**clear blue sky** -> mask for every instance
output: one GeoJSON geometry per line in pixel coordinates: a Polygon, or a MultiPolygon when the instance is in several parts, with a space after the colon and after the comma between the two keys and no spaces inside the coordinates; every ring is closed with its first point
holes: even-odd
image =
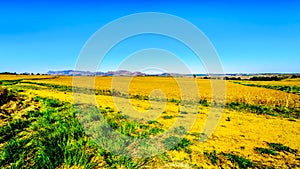
{"type": "MultiPolygon", "coordinates": [[[[300,72],[300,1],[269,1],[261,2],[257,0],[248,1],[244,0],[224,2],[220,0],[211,2],[199,1],[178,1],[174,0],[160,1],[154,0],[146,2],[140,1],[82,1],[70,2],[48,1],[22,1],[13,0],[0,2],[0,72],[8,71],[13,72],[38,72],[43,73],[49,70],[62,70],[75,68],[77,58],[82,47],[92,34],[107,23],[123,16],[139,12],[161,12],[176,15],[191,22],[204,32],[216,48],[226,73],[243,72],[300,72]]],[[[106,60],[107,66],[103,68],[103,72],[114,68],[114,64],[119,61],[112,58],[106,60]]],[[[135,41],[138,48],[147,47],[152,47],[150,43],[146,45],[140,42],[137,36],[135,41]]],[[[194,68],[195,73],[202,73],[202,69],[194,68]]]]}

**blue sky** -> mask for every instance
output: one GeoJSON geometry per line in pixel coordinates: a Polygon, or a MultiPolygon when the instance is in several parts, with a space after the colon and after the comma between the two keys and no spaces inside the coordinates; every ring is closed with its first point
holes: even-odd
{"type": "MultiPolygon", "coordinates": [[[[248,73],[267,72],[300,72],[300,2],[294,1],[267,1],[263,2],[257,1],[215,1],[211,2],[199,1],[178,1],[174,0],[160,1],[155,0],[146,2],[140,1],[77,1],[73,2],[45,1],[0,1],[0,71],[45,73],[49,70],[57,70],[74,69],[80,50],[92,34],[106,24],[122,16],[140,12],[158,12],[167,13],[178,16],[191,22],[205,33],[217,50],[225,72],[229,73],[242,72],[248,73]]],[[[127,44],[119,44],[120,48],[110,53],[110,57],[104,61],[100,71],[115,70],[121,59],[135,50],[154,47],[167,48],[165,44],[166,40],[160,40],[156,37],[147,36],[142,39],[136,38],[129,39],[127,44]],[[142,40],[148,38],[148,42],[142,40]]],[[[190,53],[178,47],[176,42],[170,42],[171,46],[178,51],[194,73],[201,73],[205,72],[201,65],[196,64],[189,58],[190,53]]]]}

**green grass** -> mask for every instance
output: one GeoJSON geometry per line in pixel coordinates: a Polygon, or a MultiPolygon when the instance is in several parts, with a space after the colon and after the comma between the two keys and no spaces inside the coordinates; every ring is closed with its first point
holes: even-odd
{"type": "Polygon", "coordinates": [[[171,136],[167,138],[162,141],[166,150],[177,150],[175,151],[185,150],[186,152],[189,151],[188,146],[192,144],[192,142],[184,138],[182,138],[174,136],[171,136]]]}
{"type": "Polygon", "coordinates": [[[83,166],[86,168],[91,168],[96,165],[90,161],[94,154],[88,151],[90,146],[87,137],[85,137],[84,132],[78,121],[76,120],[74,112],[69,104],[64,105],[57,100],[44,98],[36,98],[36,101],[40,101],[43,102],[43,108],[39,111],[28,111],[23,116],[27,118],[18,119],[14,119],[4,126],[1,126],[1,142],[5,144],[0,150],[1,154],[0,161],[1,167],[6,168],[12,167],[19,168],[54,168],[63,164],[68,165],[78,165],[83,166]]]}
{"type": "Polygon", "coordinates": [[[249,160],[243,157],[240,157],[240,156],[229,153],[220,153],[223,155],[228,159],[234,163],[238,165],[239,168],[244,169],[250,168],[254,167],[254,164],[249,160]]]}
{"type": "Polygon", "coordinates": [[[216,165],[218,161],[218,157],[216,151],[217,150],[213,150],[212,152],[205,151],[204,154],[207,159],[210,160],[213,165],[216,165]]]}
{"type": "Polygon", "coordinates": [[[174,128],[174,133],[178,135],[184,135],[188,134],[188,133],[185,128],[184,126],[179,126],[174,128]]]}
{"type": "Polygon", "coordinates": [[[279,154],[275,151],[270,149],[264,148],[256,147],[254,150],[259,153],[262,154],[267,154],[275,156],[276,156],[279,154]]]}
{"type": "Polygon", "coordinates": [[[17,80],[0,80],[0,85],[3,86],[9,86],[17,84],[21,82],[23,80],[21,79],[17,80]]]}
{"type": "Polygon", "coordinates": [[[236,82],[232,82],[234,83],[246,86],[257,87],[261,87],[269,89],[277,90],[282,91],[287,93],[291,93],[300,95],[300,86],[293,86],[277,85],[263,85],[250,83],[238,82],[234,81],[236,82]]]}
{"type": "Polygon", "coordinates": [[[162,117],[164,118],[162,119],[171,119],[175,117],[171,115],[166,115],[162,117]]]}
{"type": "Polygon", "coordinates": [[[209,101],[205,99],[200,99],[199,102],[199,104],[205,107],[209,107],[210,105],[209,101]]]}
{"type": "Polygon", "coordinates": [[[297,150],[295,149],[293,149],[280,143],[267,143],[269,147],[270,147],[276,151],[282,152],[286,152],[293,153],[293,154],[297,153],[297,150]]]}
{"type": "Polygon", "coordinates": [[[248,104],[236,102],[231,102],[226,105],[226,107],[232,110],[234,110],[241,111],[241,112],[245,111],[257,114],[261,114],[274,116],[278,116],[286,118],[294,118],[298,119],[300,116],[300,109],[298,108],[291,108],[280,106],[273,107],[273,106],[255,105],[248,104]]]}
{"type": "MultiPolygon", "coordinates": [[[[154,161],[148,158],[138,159],[116,155],[101,148],[87,136],[82,126],[77,118],[77,112],[73,105],[61,102],[55,99],[44,98],[37,96],[33,98],[33,102],[42,104],[40,109],[35,111],[28,111],[23,114],[21,118],[15,117],[0,127],[0,142],[2,145],[0,149],[0,168],[55,168],[61,166],[77,166],[85,168],[93,168],[98,164],[103,163],[103,167],[116,168],[122,167],[129,168],[137,168],[154,161]],[[103,161],[93,161],[92,159],[97,157],[103,161]]],[[[99,110],[111,124],[115,125],[116,129],[124,135],[129,135],[139,138],[148,137],[163,132],[159,127],[160,123],[150,124],[140,124],[137,122],[128,120],[121,112],[115,112],[108,107],[107,108],[99,110]],[[138,133],[137,129],[142,129],[138,133]]],[[[92,115],[90,120],[96,121],[101,119],[96,116],[92,115]]]]}

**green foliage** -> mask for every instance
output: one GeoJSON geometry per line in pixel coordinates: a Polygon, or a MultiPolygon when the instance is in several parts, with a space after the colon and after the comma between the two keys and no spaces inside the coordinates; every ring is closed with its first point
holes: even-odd
{"type": "Polygon", "coordinates": [[[241,80],[241,78],[239,77],[225,77],[224,80],[241,80]]]}
{"type": "Polygon", "coordinates": [[[181,102],[182,101],[174,98],[168,99],[169,103],[170,102],[176,103],[176,105],[179,105],[181,102]]]}
{"type": "Polygon", "coordinates": [[[33,100],[42,102],[44,106],[42,111],[29,111],[24,114],[25,119],[14,119],[6,125],[1,128],[1,142],[4,142],[4,147],[0,149],[1,155],[0,161],[1,167],[6,167],[12,163],[14,168],[55,168],[63,164],[84,166],[86,168],[91,168],[96,165],[90,161],[94,155],[92,152],[94,151],[88,143],[81,126],[75,117],[75,114],[71,107],[60,107],[64,104],[56,100],[37,97],[33,100]],[[92,151],[86,151],[89,149],[92,151]]]}
{"type": "Polygon", "coordinates": [[[23,79],[19,79],[17,80],[0,80],[0,85],[5,86],[9,86],[17,84],[21,82],[22,80],[23,79]]]}
{"type": "Polygon", "coordinates": [[[276,151],[270,149],[264,148],[256,147],[254,150],[259,153],[262,154],[267,154],[274,155],[274,156],[278,155],[276,151]]]}
{"type": "Polygon", "coordinates": [[[217,164],[218,160],[218,156],[217,155],[216,150],[214,150],[211,152],[205,151],[204,154],[206,158],[210,160],[213,165],[217,164]]]}
{"type": "Polygon", "coordinates": [[[287,78],[288,77],[284,77],[272,76],[271,77],[265,76],[255,76],[253,77],[252,77],[248,80],[253,81],[279,81],[287,78]]]}
{"type": "Polygon", "coordinates": [[[162,117],[164,118],[162,119],[171,119],[175,117],[171,115],[167,115],[162,117]]]}
{"type": "Polygon", "coordinates": [[[267,142],[268,146],[277,151],[283,152],[296,153],[297,153],[297,150],[295,149],[293,149],[280,143],[268,143],[267,142]]]}
{"type": "Polygon", "coordinates": [[[239,168],[243,169],[247,169],[248,168],[254,167],[254,164],[252,162],[247,159],[233,154],[227,153],[220,153],[223,155],[227,158],[234,163],[236,163],[239,167],[239,168]]]}
{"type": "Polygon", "coordinates": [[[20,119],[16,119],[10,122],[6,125],[5,126],[1,126],[0,131],[0,143],[4,143],[3,142],[10,139],[14,137],[19,133],[29,126],[30,121],[24,121],[20,119]]]}
{"type": "Polygon", "coordinates": [[[201,99],[200,101],[199,99],[199,104],[206,107],[210,106],[210,103],[205,99],[201,99]]]}
{"type": "Polygon", "coordinates": [[[174,132],[174,133],[179,135],[183,135],[187,134],[187,132],[184,126],[177,126],[179,127],[175,127],[174,132]]]}
{"type": "MultiPolygon", "coordinates": [[[[103,163],[103,167],[118,168],[122,167],[129,168],[137,168],[151,161],[149,158],[146,158],[137,160],[131,157],[119,156],[108,152],[99,147],[87,137],[80,123],[76,117],[77,112],[71,104],[63,103],[55,99],[44,98],[36,96],[33,101],[42,103],[42,108],[38,111],[28,111],[20,118],[14,119],[0,128],[0,139],[2,146],[0,149],[0,168],[56,168],[62,165],[69,166],[77,166],[85,168],[94,168],[97,161],[91,160],[96,156],[102,156],[104,161],[98,163],[103,163]]],[[[160,123],[155,123],[151,126],[144,124],[140,124],[134,121],[130,121],[120,112],[114,112],[110,107],[98,111],[112,121],[111,122],[116,123],[116,129],[125,135],[131,135],[142,138],[147,137],[152,134],[163,132],[159,127],[160,123]],[[137,129],[141,129],[143,132],[139,133],[137,129]]],[[[89,116],[95,120],[95,114],[89,116]]],[[[126,146],[126,142],[122,145],[126,146]]]]}
{"type": "Polygon", "coordinates": [[[152,135],[154,135],[164,132],[164,130],[160,128],[154,127],[155,128],[152,128],[149,130],[149,134],[152,135]]]}
{"type": "Polygon", "coordinates": [[[236,102],[232,102],[227,104],[227,108],[234,110],[242,111],[246,111],[257,114],[262,114],[274,116],[280,116],[286,118],[294,118],[298,119],[300,116],[300,109],[298,108],[291,108],[279,106],[273,107],[271,106],[255,105],[248,104],[236,102]]]}
{"type": "Polygon", "coordinates": [[[246,86],[258,87],[262,87],[264,88],[278,90],[289,93],[298,94],[299,96],[300,92],[300,86],[293,86],[277,85],[264,85],[249,83],[237,82],[233,82],[239,84],[246,86]]]}
{"type": "Polygon", "coordinates": [[[150,120],[149,119],[148,124],[160,124],[158,121],[154,120],[150,120]]]}
{"type": "Polygon", "coordinates": [[[181,151],[179,150],[187,149],[187,147],[191,144],[193,144],[190,141],[184,138],[180,138],[175,136],[171,136],[163,140],[163,142],[165,149],[170,150],[174,150],[181,151]]]}

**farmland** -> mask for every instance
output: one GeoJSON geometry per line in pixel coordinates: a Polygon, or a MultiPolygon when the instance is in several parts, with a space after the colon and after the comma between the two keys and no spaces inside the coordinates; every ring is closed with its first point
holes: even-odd
{"type": "MultiPolygon", "coordinates": [[[[75,85],[72,76],[42,76],[0,75],[1,94],[0,121],[1,130],[0,139],[0,168],[155,168],[289,168],[300,168],[300,125],[299,121],[300,111],[300,95],[294,89],[300,88],[300,80],[287,80],[275,82],[245,81],[226,81],[226,99],[220,120],[213,134],[204,142],[199,141],[203,127],[211,108],[214,104],[211,86],[213,82],[207,79],[160,77],[91,77],[80,77],[75,85]],[[134,139],[149,138],[161,135],[170,129],[177,119],[195,123],[175,126],[176,135],[163,137],[156,145],[165,150],[152,156],[135,157],[136,154],[142,152],[135,149],[134,144],[121,139],[108,144],[128,144],[126,149],[119,148],[127,155],[121,155],[108,150],[100,144],[105,144],[104,134],[97,137],[96,141],[90,137],[90,132],[86,126],[103,128],[99,122],[104,119],[114,129],[125,136],[129,136],[134,139]],[[181,106],[188,103],[184,101],[196,102],[196,109],[180,111],[181,106]],[[91,108],[86,108],[87,104],[78,104],[76,98],[82,98],[81,102],[96,103],[95,111],[91,108]],[[93,88],[91,97],[87,97],[85,92],[93,88]],[[90,110],[86,114],[78,113],[79,110],[90,110]],[[289,85],[293,90],[280,90],[289,85]],[[188,85],[196,83],[197,89],[188,85]],[[168,145],[175,140],[177,140],[176,145],[168,145]],[[72,85],[78,89],[76,94],[72,85]],[[92,98],[91,102],[84,98],[92,98]],[[195,92],[198,98],[194,97],[195,92]]],[[[217,101],[222,100],[222,96],[218,96],[217,101]]]]}

